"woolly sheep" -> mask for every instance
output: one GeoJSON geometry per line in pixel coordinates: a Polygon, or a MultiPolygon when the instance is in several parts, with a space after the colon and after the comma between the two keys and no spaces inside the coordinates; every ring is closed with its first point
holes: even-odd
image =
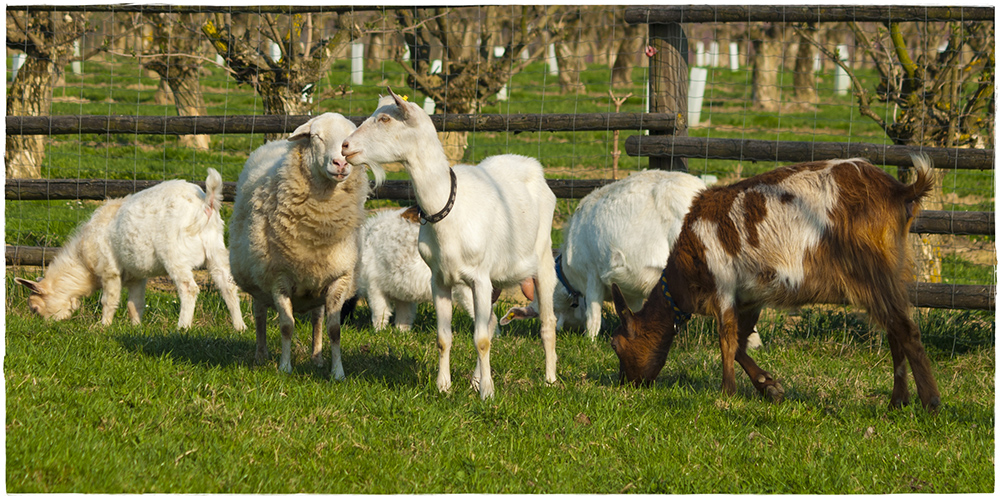
{"type": "MultiPolygon", "coordinates": [[[[316,365],[322,364],[322,330],[324,309],[332,356],[331,377],[342,380],[344,373],[340,353],[340,316],[342,303],[354,294],[360,229],[365,217],[364,204],[370,189],[364,168],[354,168],[341,156],[340,144],[356,126],[340,114],[326,113],[310,120],[295,130],[288,139],[270,142],[260,147],[249,157],[239,178],[230,229],[230,261],[236,283],[253,298],[253,312],[257,341],[256,361],[267,360],[266,329],[267,308],[277,309],[281,339],[280,371],[291,372],[291,342],[294,331],[294,312],[312,311],[313,340],[312,359],[316,365]]],[[[382,169],[373,165],[377,185],[385,178],[382,169]]]]}
{"type": "Polygon", "coordinates": [[[219,213],[222,197],[222,178],[216,170],[209,167],[205,191],[196,185],[182,180],[170,180],[123,198],[110,200],[100,207],[59,252],[40,281],[16,280],[30,289],[29,306],[34,312],[48,319],[61,320],[69,318],[80,305],[80,299],[102,288],[102,325],[109,326],[119,305],[122,286],[128,289],[127,310],[133,324],[140,324],[145,307],[144,297],[146,279],[168,274],[178,290],[180,301],[179,328],[189,328],[192,323],[198,288],[192,270],[203,266],[207,267],[230,312],[236,330],[245,330],[236,289],[230,275],[227,252],[223,239],[224,225],[219,213]]]}
{"type": "Polygon", "coordinates": [[[343,143],[344,156],[354,165],[401,162],[411,177],[417,202],[427,223],[420,227],[418,250],[432,272],[431,286],[438,324],[439,370],[437,385],[440,391],[447,391],[451,385],[450,363],[452,303],[452,288],[471,287],[474,307],[474,341],[479,355],[472,382],[484,400],[494,394],[494,388],[489,361],[491,341],[496,322],[491,303],[493,288],[511,286],[537,275],[542,340],[545,352],[545,380],[550,383],[555,382],[555,319],[552,306],[552,295],[556,280],[551,249],[550,229],[556,198],[547,185],[541,165],[537,160],[517,155],[490,156],[477,166],[458,165],[451,169],[432,122],[420,106],[407,102],[389,90],[390,96],[380,99],[377,110],[343,143]]]}

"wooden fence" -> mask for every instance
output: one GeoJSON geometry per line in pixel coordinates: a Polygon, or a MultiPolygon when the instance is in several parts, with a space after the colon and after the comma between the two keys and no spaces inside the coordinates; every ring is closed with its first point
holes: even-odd
{"type": "MultiPolygon", "coordinates": [[[[649,130],[650,136],[634,135],[624,141],[628,155],[651,157],[650,167],[674,168],[686,166],[676,158],[700,158],[779,162],[793,162],[861,156],[878,165],[909,166],[911,153],[927,153],[938,168],[984,170],[994,169],[995,150],[903,147],[861,143],[797,142],[688,137],[683,117],[686,110],[686,84],[670,88],[684,93],[667,100],[657,98],[671,72],[655,69],[657,59],[669,56],[669,50],[651,60],[651,113],[633,113],[474,115],[432,115],[432,120],[439,131],[538,132],[542,131],[649,130]]],[[[686,54],[686,42],[680,29],[657,30],[653,27],[689,22],[747,22],[751,21],[806,22],[870,21],[891,19],[896,21],[955,20],[994,20],[994,7],[891,7],[871,6],[827,7],[759,6],[653,6],[627,8],[625,15],[627,23],[651,23],[650,36],[654,41],[659,38],[686,54]]],[[[288,133],[306,121],[310,116],[230,116],[166,117],[144,116],[6,116],[6,134],[10,135],[111,134],[166,134],[175,135],[239,133],[288,133]]],[[[159,183],[155,181],[54,179],[50,180],[6,179],[5,200],[103,199],[125,195],[159,183]]],[[[993,309],[996,304],[994,286],[915,283],[909,288],[914,305],[927,307],[993,309]]],[[[947,234],[995,234],[994,212],[923,211],[911,226],[911,232],[947,234]]],[[[7,265],[41,265],[50,261],[57,248],[6,246],[7,265]]],[[[609,180],[547,180],[559,198],[581,198],[609,180]]],[[[386,181],[372,196],[378,199],[413,200],[413,191],[408,181],[386,181]]],[[[276,12],[315,11],[319,8],[280,6],[276,12]]],[[[230,202],[235,196],[235,183],[224,184],[224,198],[230,202]]],[[[686,55],[680,67],[672,69],[674,75],[686,82],[686,55]]],[[[350,117],[357,125],[366,117],[350,117]]],[[[121,12],[132,6],[113,6],[121,12]]],[[[70,10],[69,6],[58,6],[54,10],[70,10]]],[[[153,6],[140,6],[145,13],[153,6]]],[[[169,12],[180,12],[174,5],[169,12]]],[[[85,11],[96,6],[81,6],[85,11]]]]}

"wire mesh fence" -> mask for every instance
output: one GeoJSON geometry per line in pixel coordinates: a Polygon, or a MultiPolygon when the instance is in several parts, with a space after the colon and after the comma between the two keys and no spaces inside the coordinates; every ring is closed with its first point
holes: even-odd
{"type": "MultiPolygon", "coordinates": [[[[920,279],[927,283],[978,285],[991,309],[996,261],[993,217],[995,193],[994,152],[995,133],[993,8],[916,9],[759,7],[682,7],[651,9],[620,6],[479,6],[450,8],[117,6],[7,6],[7,55],[6,240],[7,246],[56,248],[95,209],[102,194],[116,196],[149,182],[178,178],[202,182],[209,166],[234,183],[248,155],[266,140],[280,137],[313,114],[336,111],[359,121],[372,112],[387,86],[432,113],[451,161],[473,163],[496,153],[517,153],[539,158],[562,199],[556,219],[557,232],[581,196],[603,183],[649,167],[683,167],[710,182],[728,183],[793,161],[861,154],[894,175],[905,175],[909,151],[930,150],[940,173],[940,192],[924,207],[948,227],[930,234],[915,223],[939,268],[920,279]],[[903,160],[887,159],[895,146],[903,160]],[[978,224],[957,226],[973,218],[978,224]]],[[[369,206],[412,203],[402,167],[390,169],[388,185],[369,206]]]]}

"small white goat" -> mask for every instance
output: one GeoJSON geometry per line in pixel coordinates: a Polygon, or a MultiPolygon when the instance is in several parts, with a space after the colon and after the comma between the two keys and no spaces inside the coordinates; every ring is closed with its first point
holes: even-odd
{"type": "MultiPolygon", "coordinates": [[[[236,284],[252,296],[257,342],[256,361],[261,362],[269,357],[266,342],[267,308],[274,306],[278,313],[281,341],[280,371],[291,372],[291,342],[294,331],[294,312],[312,311],[313,338],[312,359],[319,366],[322,362],[322,324],[325,310],[332,355],[331,376],[336,380],[344,377],[340,351],[340,316],[342,303],[354,294],[359,248],[360,228],[365,219],[364,204],[370,189],[364,168],[353,168],[341,154],[340,144],[356,126],[340,114],[326,113],[310,120],[295,130],[287,140],[278,140],[263,145],[250,155],[238,180],[237,194],[230,223],[230,259],[236,284]]],[[[378,184],[384,179],[384,172],[376,166],[373,170],[378,184]]]]}
{"type": "Polygon", "coordinates": [[[474,341],[479,355],[472,383],[483,399],[493,395],[494,389],[489,360],[491,341],[496,322],[491,303],[493,287],[513,286],[537,274],[542,340],[545,352],[545,378],[548,383],[556,382],[555,324],[552,297],[556,280],[550,234],[556,198],[547,185],[541,164],[537,160],[517,155],[502,155],[486,158],[478,166],[460,165],[450,168],[432,121],[419,105],[407,102],[389,90],[390,96],[380,99],[377,111],[343,142],[344,155],[351,164],[372,166],[393,162],[402,163],[412,179],[417,202],[427,223],[420,227],[418,250],[432,272],[431,286],[437,318],[439,357],[438,389],[445,392],[451,385],[450,363],[452,303],[452,290],[455,286],[472,288],[474,310],[474,341]]]}
{"type": "Polygon", "coordinates": [[[222,197],[222,178],[216,170],[209,167],[205,191],[196,185],[182,180],[167,181],[123,198],[110,200],[94,212],[92,216],[65,245],[47,269],[44,278],[36,282],[17,278],[17,282],[30,288],[29,307],[43,317],[55,320],[67,320],[80,305],[80,298],[89,295],[100,287],[102,291],[102,325],[110,325],[119,304],[122,286],[128,289],[127,310],[133,324],[140,324],[145,306],[144,296],[146,279],[168,274],[178,290],[180,301],[179,329],[191,327],[198,290],[192,270],[203,266],[207,267],[230,312],[236,330],[245,330],[235,286],[230,275],[227,252],[223,239],[224,225],[219,213],[222,197]]]}
{"type": "MultiPolygon", "coordinates": [[[[395,326],[402,330],[410,330],[415,319],[417,304],[432,300],[431,279],[431,270],[420,256],[417,249],[420,224],[415,220],[408,219],[408,207],[380,212],[368,218],[362,228],[361,262],[358,274],[358,293],[366,298],[372,314],[372,325],[374,329],[381,330],[387,327],[391,315],[395,314],[395,326]]],[[[460,289],[456,288],[452,297],[473,317],[471,290],[467,288],[460,289]]]]}

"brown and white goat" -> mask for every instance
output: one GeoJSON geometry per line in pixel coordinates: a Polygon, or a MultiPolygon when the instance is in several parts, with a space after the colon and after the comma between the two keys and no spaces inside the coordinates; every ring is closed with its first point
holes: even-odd
{"type": "Polygon", "coordinates": [[[909,403],[905,360],[909,360],[922,406],[933,411],[940,403],[939,392],[920,338],[920,332],[908,313],[910,306],[905,279],[911,269],[906,236],[918,206],[933,184],[928,157],[912,156],[917,178],[910,184],[903,184],[863,159],[816,161],[779,168],[734,184],[707,189],[694,200],[660,280],[641,309],[633,314],[618,288],[611,289],[621,323],[610,342],[619,359],[621,383],[652,383],[663,367],[678,325],[691,313],[715,316],[718,327],[722,360],[722,391],[735,394],[734,360],[740,364],[760,394],[779,402],[785,394],[780,384],[748,356],[745,344],[764,306],[791,307],[814,303],[850,303],[866,308],[870,317],[887,331],[893,365],[892,407],[909,403]]]}

